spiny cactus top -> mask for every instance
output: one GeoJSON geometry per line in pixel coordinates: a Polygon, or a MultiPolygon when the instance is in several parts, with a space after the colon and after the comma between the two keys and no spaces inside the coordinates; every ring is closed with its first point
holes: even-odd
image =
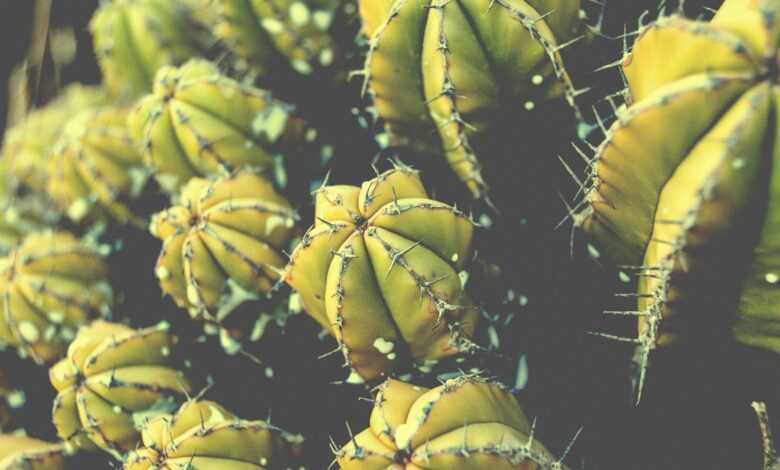
{"type": "Polygon", "coordinates": [[[135,330],[120,324],[97,321],[81,329],[68,349],[68,355],[50,369],[50,381],[58,392],[53,407],[53,418],[59,437],[77,447],[88,447],[95,445],[118,456],[135,448],[140,441],[140,427],[148,420],[160,414],[168,413],[176,408],[190,390],[190,384],[181,372],[173,368],[173,351],[178,339],[168,332],[165,324],[145,329],[135,330]]]}
{"type": "Polygon", "coordinates": [[[436,388],[428,389],[393,380],[386,381],[379,389],[370,418],[369,427],[352,438],[337,454],[337,460],[342,470],[404,470],[431,469],[464,470],[468,469],[537,470],[556,468],[559,463],[539,442],[534,440],[532,426],[515,398],[501,386],[476,377],[464,376],[446,382],[436,388]]]}
{"type": "Polygon", "coordinates": [[[64,458],[65,450],[62,444],[53,444],[29,437],[9,434],[0,434],[0,470],[63,470],[65,466],[64,458]]]}
{"type": "Polygon", "coordinates": [[[82,112],[72,118],[64,130],[49,162],[48,191],[53,201],[73,220],[78,222],[87,217],[98,218],[100,212],[107,212],[123,223],[134,221],[140,223],[125,204],[139,194],[146,180],[147,172],[143,167],[141,152],[136,146],[127,129],[127,110],[119,108],[101,108],[82,112]]]}
{"type": "Polygon", "coordinates": [[[173,416],[161,416],[149,422],[143,430],[143,447],[129,455],[124,466],[124,470],[151,470],[167,468],[184,468],[218,470],[279,470],[294,468],[292,458],[299,450],[304,437],[288,433],[264,421],[247,421],[240,419],[217,403],[209,401],[188,401],[173,416]]]}
{"type": "Polygon", "coordinates": [[[132,98],[152,90],[155,74],[160,67],[180,63],[199,54],[199,47],[192,34],[194,24],[187,2],[164,0],[110,0],[103,3],[94,15],[90,23],[95,49],[107,88],[117,97],[132,98]]]}
{"type": "Polygon", "coordinates": [[[610,256],[620,264],[632,266],[640,278],[638,295],[639,343],[646,360],[649,349],[693,332],[728,331],[734,310],[738,313],[734,330],[739,341],[780,352],[780,238],[780,144],[776,117],[779,101],[777,64],[780,41],[780,3],[773,0],[727,0],[711,22],[693,21],[676,16],[663,18],[643,28],[623,65],[631,105],[620,110],[593,160],[592,185],[586,191],[588,206],[575,220],[598,239],[610,256]]]}
{"type": "Polygon", "coordinates": [[[564,90],[573,102],[574,90],[561,61],[559,47],[580,33],[580,0],[359,0],[364,32],[370,39],[370,48],[366,60],[364,89],[370,91],[379,114],[385,121],[392,140],[399,144],[421,146],[445,153],[452,168],[476,196],[482,196],[487,188],[481,173],[478,152],[481,137],[496,123],[490,119],[508,108],[519,109],[532,101],[560,95],[564,90]],[[440,140],[434,142],[437,128],[440,140]]]}
{"type": "Polygon", "coordinates": [[[358,376],[370,381],[385,375],[398,357],[409,355],[416,361],[442,358],[459,352],[460,341],[473,334],[478,310],[472,306],[459,274],[472,258],[473,222],[455,208],[429,198],[416,171],[406,167],[399,167],[382,174],[360,186],[324,186],[316,194],[316,220],[293,253],[283,279],[298,292],[308,313],[336,336],[349,366],[358,376]]]}
{"type": "Polygon", "coordinates": [[[219,174],[224,168],[233,169],[249,165],[263,170],[273,165],[273,157],[276,152],[283,152],[288,139],[297,139],[303,131],[302,122],[290,115],[292,109],[287,105],[272,99],[270,93],[242,85],[238,82],[221,74],[214,64],[201,60],[193,60],[178,68],[164,67],[158,72],[154,92],[141,100],[130,117],[130,127],[136,140],[143,144],[147,164],[157,172],[163,186],[170,189],[178,187],[192,177],[219,174]]]}
{"type": "Polygon", "coordinates": [[[18,248],[0,260],[0,293],[3,299],[0,321],[0,341],[15,347],[39,362],[50,362],[59,358],[64,352],[80,325],[87,323],[90,319],[109,314],[112,301],[111,289],[107,281],[108,271],[101,249],[93,244],[81,241],[67,232],[46,232],[29,235],[18,248]]]}
{"type": "Polygon", "coordinates": [[[348,5],[355,9],[351,2],[341,0],[216,0],[220,18],[214,33],[234,52],[248,62],[262,76],[273,72],[274,66],[281,57],[288,62],[293,69],[302,74],[308,75],[319,69],[326,68],[332,65],[340,53],[329,33],[335,18],[342,14],[340,9],[348,5]]]}
{"type": "Polygon", "coordinates": [[[212,182],[199,178],[192,178],[182,191],[177,205],[154,216],[150,228],[153,234],[164,242],[155,270],[163,291],[172,296],[178,305],[189,309],[193,315],[212,312],[221,317],[220,313],[212,310],[234,303],[241,290],[256,294],[268,293],[278,279],[278,271],[286,265],[283,253],[290,241],[297,217],[287,201],[276,192],[269,180],[249,171],[242,171],[232,175],[219,178],[212,182]]]}

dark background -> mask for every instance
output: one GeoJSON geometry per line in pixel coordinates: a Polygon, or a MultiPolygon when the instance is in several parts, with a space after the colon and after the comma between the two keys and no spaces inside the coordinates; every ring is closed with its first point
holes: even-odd
{"type": "MultiPolygon", "coordinates": [[[[566,461],[570,467],[585,469],[760,469],[762,461],[761,440],[750,400],[768,401],[770,414],[780,415],[779,361],[774,355],[735,345],[728,340],[697,342],[654,354],[643,401],[635,407],[629,347],[589,335],[588,330],[634,335],[632,322],[604,317],[600,312],[616,304],[613,293],[631,291],[634,282],[623,283],[608,261],[591,257],[581,234],[575,234],[573,254],[569,251],[570,223],[553,230],[567,212],[560,196],[569,201],[577,190],[555,156],[562,155],[569,163],[578,161],[569,144],[577,135],[570,109],[557,103],[537,107],[533,112],[498,117],[516,141],[497,143],[486,170],[500,215],[470,202],[441,161],[400,150],[379,152],[372,140],[372,125],[362,126],[357,85],[340,92],[304,84],[291,77],[275,93],[291,102],[333,142],[337,155],[330,165],[334,182],[355,184],[373,176],[369,164],[396,155],[418,167],[438,198],[492,217],[494,225],[478,235],[479,254],[502,268],[503,278],[486,287],[503,296],[509,288],[528,299],[527,305],[496,303],[490,307],[501,316],[496,325],[501,339],[501,357],[476,357],[469,362],[513,385],[518,354],[526,353],[530,364],[530,382],[518,395],[530,416],[537,416],[539,439],[559,454],[581,427],[582,431],[566,461]],[[504,327],[504,321],[511,312],[515,319],[504,327]]],[[[366,426],[370,404],[357,398],[370,396],[364,388],[331,383],[346,377],[339,358],[315,359],[335,346],[331,339],[317,340],[318,327],[303,314],[292,318],[284,329],[271,328],[261,342],[246,347],[264,362],[262,366],[243,356],[226,356],[213,341],[199,342],[200,329],[160,294],[151,269],[160,244],[145,233],[114,226],[104,238],[122,241],[112,259],[116,286],[122,286],[121,312],[138,325],[152,324],[166,317],[185,342],[184,354],[192,360],[195,377],[204,385],[208,373],[215,383],[205,397],[219,401],[246,419],[271,417],[275,424],[305,434],[307,442],[306,468],[323,470],[330,463],[329,436],[339,445],[347,439],[345,421],[357,430],[366,426]]],[[[658,13],[658,1],[610,0],[600,23],[604,36],[591,45],[577,45],[568,54],[582,69],[574,76],[577,85],[594,87],[582,100],[583,110],[595,106],[605,118],[611,110],[600,98],[621,88],[617,71],[588,72],[621,56],[621,32],[635,30],[642,12],[658,13]]],[[[72,26],[79,44],[76,60],[61,71],[59,84],[50,79],[51,63],[44,58],[40,71],[43,80],[30,100],[42,104],[63,84],[74,80],[97,84],[100,79],[86,26],[97,1],[53,0],[52,27],[72,26]]],[[[54,439],[49,413],[53,394],[45,371],[4,351],[0,359],[15,385],[26,389],[28,400],[16,418],[33,435],[54,439]]],[[[30,42],[33,1],[7,0],[0,3],[0,90],[7,90],[6,79],[12,67],[24,58],[30,42]]],[[[261,305],[251,305],[234,314],[237,330],[248,328],[261,305]]],[[[73,468],[108,468],[109,461],[98,455],[74,459],[73,468]]],[[[686,1],[688,16],[706,14],[704,7],[716,8],[720,1],[686,1]]],[[[295,199],[305,222],[312,219],[307,196],[295,199]]],[[[598,20],[599,5],[585,0],[594,25],[598,20]]],[[[7,100],[0,100],[0,120],[4,119],[7,100]]],[[[728,318],[729,312],[711,311],[704,314],[728,318]]],[[[341,40],[353,40],[355,31],[347,31],[341,40]]],[[[434,384],[432,377],[420,377],[419,383],[434,384]]]]}

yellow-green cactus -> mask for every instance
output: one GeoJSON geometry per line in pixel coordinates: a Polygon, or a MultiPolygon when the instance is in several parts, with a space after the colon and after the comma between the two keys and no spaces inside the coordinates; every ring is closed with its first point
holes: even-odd
{"type": "Polygon", "coordinates": [[[419,469],[446,470],[486,469],[505,470],[536,470],[564,468],[539,442],[533,439],[533,428],[514,396],[500,385],[477,377],[464,376],[446,381],[442,386],[429,389],[390,379],[380,386],[371,413],[369,427],[351,438],[350,442],[337,452],[337,460],[342,470],[415,470],[419,469]]]}
{"type": "Polygon", "coordinates": [[[621,65],[628,84],[629,105],[620,109],[593,161],[591,185],[585,189],[587,207],[574,221],[595,237],[609,257],[635,271],[639,278],[636,311],[621,312],[638,316],[639,338],[622,338],[639,344],[643,381],[649,350],[685,337],[731,327],[732,315],[736,311],[733,333],[740,342],[780,352],[780,212],[780,146],[776,115],[780,101],[780,91],[776,85],[780,21],[780,3],[769,0],[727,0],[711,22],[689,20],[678,16],[665,17],[642,28],[631,52],[621,65]]]}
{"type": "Polygon", "coordinates": [[[360,0],[360,13],[370,46],[364,70],[364,91],[369,91],[379,114],[385,121],[388,133],[396,144],[427,148],[445,154],[450,165],[477,198],[488,190],[480,170],[479,141],[496,123],[490,120],[508,110],[533,105],[533,100],[555,97],[565,94],[573,104],[575,92],[561,59],[560,48],[581,34],[580,0],[360,0]]]}
{"type": "Polygon", "coordinates": [[[64,445],[54,444],[25,436],[9,434],[0,434],[0,470],[65,470],[65,453],[64,445]]]}
{"type": "Polygon", "coordinates": [[[53,421],[60,438],[79,448],[99,447],[117,456],[135,449],[141,439],[139,430],[146,420],[173,411],[190,391],[189,382],[180,371],[174,368],[172,355],[178,339],[169,332],[166,324],[146,329],[135,330],[120,324],[96,321],[80,330],[68,349],[68,355],[50,369],[50,381],[58,393],[53,406],[53,421]]]}
{"type": "Polygon", "coordinates": [[[240,419],[217,403],[209,401],[188,401],[175,414],[156,418],[147,423],[143,430],[143,447],[127,456],[124,470],[152,470],[166,468],[200,468],[214,470],[278,470],[293,468],[294,455],[299,453],[303,437],[286,432],[264,421],[248,421],[240,419]]]}
{"type": "Polygon", "coordinates": [[[348,1],[340,0],[216,0],[220,18],[214,32],[236,55],[245,60],[262,76],[273,72],[275,66],[280,59],[287,61],[293,69],[302,74],[309,75],[317,70],[330,67],[338,58],[340,51],[330,35],[330,31],[340,13],[340,9],[348,5],[355,9],[348,1]]]}
{"type": "Polygon", "coordinates": [[[473,222],[455,208],[429,198],[416,171],[406,167],[399,167],[380,175],[360,186],[323,186],[316,194],[316,221],[293,252],[283,279],[298,292],[308,313],[337,338],[354,379],[377,380],[389,372],[398,356],[408,354],[416,361],[434,360],[457,354],[474,330],[478,314],[464,288],[464,270],[472,258],[473,222]]]}
{"type": "Polygon", "coordinates": [[[179,187],[192,177],[222,174],[225,168],[232,169],[247,166],[265,170],[273,166],[275,153],[284,151],[288,140],[297,140],[305,130],[299,119],[292,117],[290,107],[273,99],[268,92],[246,86],[221,74],[214,64],[201,60],[193,60],[178,68],[164,67],[157,75],[154,92],[141,100],[131,114],[129,121],[134,138],[143,145],[147,165],[153,168],[164,187],[172,190],[179,187]]]}
{"type": "Polygon", "coordinates": [[[220,320],[230,306],[248,294],[258,295],[268,293],[278,279],[278,272],[287,263],[282,251],[287,249],[295,227],[297,216],[287,201],[275,191],[270,181],[252,172],[246,170],[211,181],[193,177],[184,187],[176,205],[154,216],[150,226],[151,232],[164,242],[155,270],[164,292],[172,297],[179,306],[189,309],[193,316],[212,313],[220,320]]]}
{"type": "Polygon", "coordinates": [[[185,62],[189,58],[200,55],[199,45],[193,34],[194,20],[188,4],[184,2],[165,0],[112,0],[103,3],[94,15],[90,23],[95,49],[106,86],[114,95],[123,98],[132,98],[152,90],[155,74],[161,67],[185,62]]]}
{"type": "Polygon", "coordinates": [[[110,313],[112,298],[111,289],[107,279],[108,271],[101,249],[66,232],[43,232],[27,236],[19,247],[0,260],[0,294],[3,300],[2,313],[0,320],[0,342],[16,347],[23,353],[29,355],[37,362],[50,362],[59,358],[65,351],[80,325],[87,323],[90,319],[110,313]]]}
{"type": "Polygon", "coordinates": [[[104,211],[123,223],[142,223],[137,216],[133,215],[126,203],[138,196],[146,181],[148,172],[144,167],[141,154],[130,135],[126,125],[128,111],[121,108],[100,108],[81,112],[71,119],[54,148],[52,156],[49,160],[48,179],[48,192],[52,199],[71,220],[79,222],[85,219],[99,218],[104,211]]]}

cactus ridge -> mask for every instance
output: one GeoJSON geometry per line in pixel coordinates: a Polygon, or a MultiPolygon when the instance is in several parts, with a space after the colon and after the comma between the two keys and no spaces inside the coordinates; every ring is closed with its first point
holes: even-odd
{"type": "Polygon", "coordinates": [[[61,470],[65,468],[64,460],[67,450],[64,445],[50,443],[27,437],[8,434],[0,434],[0,470],[61,470]]]}

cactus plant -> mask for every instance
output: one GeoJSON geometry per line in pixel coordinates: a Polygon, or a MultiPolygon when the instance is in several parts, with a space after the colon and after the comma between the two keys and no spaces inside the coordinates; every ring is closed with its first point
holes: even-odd
{"type": "Polygon", "coordinates": [[[187,402],[173,415],[157,417],[146,424],[143,431],[143,447],[129,454],[124,465],[124,470],[151,470],[161,468],[178,468],[183,465],[192,468],[207,468],[216,470],[244,468],[248,470],[257,469],[280,470],[292,467],[294,455],[299,453],[303,437],[286,432],[264,421],[248,421],[240,419],[217,403],[210,401],[192,400],[187,402]]]}
{"type": "Polygon", "coordinates": [[[364,92],[369,92],[379,114],[384,120],[392,142],[443,153],[453,169],[476,197],[483,197],[489,187],[481,174],[480,148],[493,125],[491,116],[499,115],[507,109],[519,109],[536,100],[565,95],[572,104],[576,93],[561,58],[560,50],[581,33],[580,1],[542,0],[428,0],[422,1],[360,0],[360,14],[363,20],[363,32],[371,41],[364,69],[364,92]]]}
{"type": "Polygon", "coordinates": [[[95,446],[119,456],[135,448],[140,441],[139,427],[148,419],[172,411],[190,390],[189,382],[180,371],[174,368],[172,353],[179,339],[168,331],[168,325],[163,323],[155,327],[138,330],[119,324],[98,320],[80,330],[68,349],[68,355],[50,369],[50,381],[58,393],[53,406],[53,421],[60,438],[81,449],[95,446]]]}
{"type": "Polygon", "coordinates": [[[143,223],[126,205],[141,192],[146,181],[148,172],[143,167],[141,152],[135,146],[127,128],[127,110],[118,108],[100,108],[81,112],[69,121],[53,151],[53,155],[49,162],[48,191],[52,199],[72,221],[79,222],[86,218],[99,218],[102,212],[107,212],[123,223],[133,222],[137,225],[143,223]]]}
{"type": "Polygon", "coordinates": [[[112,0],[102,4],[93,17],[90,24],[94,45],[106,86],[114,95],[125,99],[135,97],[152,90],[155,73],[160,67],[181,63],[194,56],[199,56],[200,46],[193,34],[196,24],[188,3],[165,0],[112,0]]]}
{"type": "Polygon", "coordinates": [[[0,340],[5,344],[19,348],[20,353],[28,355],[38,362],[51,362],[62,355],[79,327],[93,318],[110,313],[112,298],[111,288],[107,281],[108,269],[99,248],[66,232],[45,232],[28,235],[20,246],[0,261],[0,292],[3,298],[3,315],[0,321],[0,340]]]}
{"type": "Polygon", "coordinates": [[[637,308],[623,313],[638,316],[639,338],[627,340],[638,344],[641,367],[640,393],[650,350],[704,332],[732,329],[738,341],[780,353],[780,318],[777,313],[780,273],[776,235],[780,226],[775,165],[778,158],[777,128],[772,120],[777,104],[775,84],[780,6],[776,1],[752,0],[726,0],[711,22],[688,20],[674,14],[641,28],[631,53],[623,59],[622,67],[628,86],[629,106],[621,108],[592,162],[591,184],[585,189],[586,207],[574,220],[597,239],[610,257],[638,274],[637,308]]]}
{"type": "Polygon", "coordinates": [[[65,450],[62,444],[53,444],[25,436],[8,434],[0,434],[0,470],[63,470],[65,466],[64,460],[65,450]]]}
{"type": "Polygon", "coordinates": [[[286,265],[283,255],[293,233],[297,216],[285,199],[276,192],[268,180],[248,170],[244,170],[209,182],[200,178],[192,178],[182,190],[178,204],[154,216],[150,226],[151,232],[163,241],[163,247],[155,268],[162,289],[181,307],[186,308],[195,316],[212,313],[220,321],[228,311],[224,311],[248,293],[257,295],[268,293],[278,279],[278,271],[286,265]]]}
{"type": "Polygon", "coordinates": [[[147,164],[155,169],[163,187],[176,189],[192,177],[219,174],[222,170],[250,166],[264,170],[274,166],[274,154],[293,149],[297,143],[305,139],[306,127],[302,121],[292,116],[290,106],[274,100],[268,92],[242,85],[238,82],[221,74],[214,64],[201,60],[193,60],[178,68],[164,67],[158,71],[154,93],[143,98],[130,115],[130,127],[136,140],[143,145],[147,164]]]}
{"type": "Polygon", "coordinates": [[[395,468],[468,469],[486,468],[538,470],[564,467],[533,436],[533,427],[515,398],[502,386],[476,376],[460,376],[432,389],[421,387],[390,379],[379,387],[371,414],[369,427],[355,436],[342,448],[335,453],[341,470],[375,470],[395,468]]]}
{"type": "Polygon", "coordinates": [[[415,361],[434,360],[453,355],[461,350],[474,330],[478,311],[465,291],[463,281],[464,270],[472,258],[473,223],[467,216],[455,208],[429,198],[416,171],[408,167],[398,166],[357,187],[344,185],[324,186],[316,192],[315,224],[308,230],[292,254],[283,279],[299,293],[306,311],[338,339],[347,364],[353,371],[352,379],[376,380],[388,373],[399,355],[410,354],[415,361]]]}

